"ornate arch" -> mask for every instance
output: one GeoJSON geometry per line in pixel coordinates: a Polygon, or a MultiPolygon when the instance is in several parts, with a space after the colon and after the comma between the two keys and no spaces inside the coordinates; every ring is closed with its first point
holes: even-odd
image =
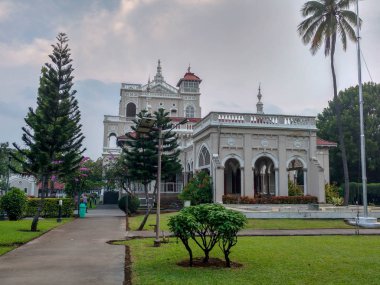
{"type": "Polygon", "coordinates": [[[209,168],[211,165],[211,153],[208,146],[204,143],[200,146],[197,156],[197,160],[196,163],[198,169],[207,168],[209,168]]]}
{"type": "Polygon", "coordinates": [[[239,162],[240,166],[240,168],[244,167],[244,161],[239,155],[232,153],[233,154],[229,154],[226,156],[224,158],[221,162],[222,165],[225,166],[225,164],[227,161],[227,160],[232,158],[237,160],[239,162]]]}
{"type": "Polygon", "coordinates": [[[302,163],[303,167],[303,169],[307,169],[307,165],[304,159],[297,155],[295,155],[291,157],[287,160],[286,165],[287,169],[288,167],[290,162],[294,160],[298,160],[302,163]]]}
{"type": "Polygon", "coordinates": [[[256,161],[260,158],[262,157],[266,157],[270,158],[273,162],[274,164],[274,168],[277,169],[279,164],[278,161],[278,160],[275,156],[270,153],[266,152],[262,152],[258,154],[253,158],[252,162],[252,166],[254,169],[256,161]]]}

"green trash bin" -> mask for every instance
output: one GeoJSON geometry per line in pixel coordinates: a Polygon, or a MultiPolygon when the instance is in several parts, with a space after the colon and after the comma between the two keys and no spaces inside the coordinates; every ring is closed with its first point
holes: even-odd
{"type": "Polygon", "coordinates": [[[86,205],[83,203],[81,203],[79,207],[80,208],[79,210],[79,214],[80,218],[84,218],[86,213],[86,205]]]}

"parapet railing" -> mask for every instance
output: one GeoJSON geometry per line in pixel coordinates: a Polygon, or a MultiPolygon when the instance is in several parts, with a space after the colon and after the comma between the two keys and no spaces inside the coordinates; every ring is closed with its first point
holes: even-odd
{"type": "Polygon", "coordinates": [[[297,129],[316,130],[316,118],[313,116],[306,116],[284,115],[260,114],[249,114],[235,113],[215,112],[211,112],[204,118],[201,121],[194,125],[194,134],[198,133],[204,129],[209,126],[219,126],[246,127],[256,127],[293,129],[297,129]]]}

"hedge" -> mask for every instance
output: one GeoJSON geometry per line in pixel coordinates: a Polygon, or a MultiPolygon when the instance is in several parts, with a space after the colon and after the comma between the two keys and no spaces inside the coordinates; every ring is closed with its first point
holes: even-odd
{"type": "Polygon", "coordinates": [[[318,203],[318,198],[314,196],[273,196],[256,198],[247,196],[242,196],[242,197],[234,195],[223,195],[222,200],[224,204],[301,204],[318,203]]]}
{"type": "MultiPolygon", "coordinates": [[[[362,183],[350,182],[352,183],[349,183],[350,190],[349,201],[350,204],[356,204],[357,200],[359,205],[363,203],[362,196],[363,196],[362,183]]],[[[367,200],[369,204],[371,204],[380,205],[380,183],[370,183],[368,184],[367,185],[367,200]]],[[[344,185],[342,185],[339,190],[340,193],[343,197],[343,189],[344,185]]]]}
{"type": "MultiPolygon", "coordinates": [[[[57,217],[58,213],[59,206],[58,201],[62,199],[62,217],[68,217],[72,216],[75,208],[75,204],[73,198],[44,198],[44,205],[43,209],[41,213],[41,217],[57,217]]],[[[40,198],[28,198],[28,201],[24,215],[29,217],[34,216],[37,211],[40,202],[40,198]]]]}

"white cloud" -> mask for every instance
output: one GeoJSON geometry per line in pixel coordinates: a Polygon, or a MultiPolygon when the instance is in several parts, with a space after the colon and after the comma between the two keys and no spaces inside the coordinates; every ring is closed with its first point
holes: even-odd
{"type": "Polygon", "coordinates": [[[10,67],[26,65],[38,65],[42,66],[44,62],[48,61],[48,55],[51,51],[51,43],[54,41],[50,40],[37,38],[30,43],[15,43],[17,42],[9,43],[0,43],[0,67],[10,67]]]}
{"type": "Polygon", "coordinates": [[[13,2],[7,1],[4,1],[0,2],[0,22],[9,19],[15,7],[12,3],[13,2]]]}

